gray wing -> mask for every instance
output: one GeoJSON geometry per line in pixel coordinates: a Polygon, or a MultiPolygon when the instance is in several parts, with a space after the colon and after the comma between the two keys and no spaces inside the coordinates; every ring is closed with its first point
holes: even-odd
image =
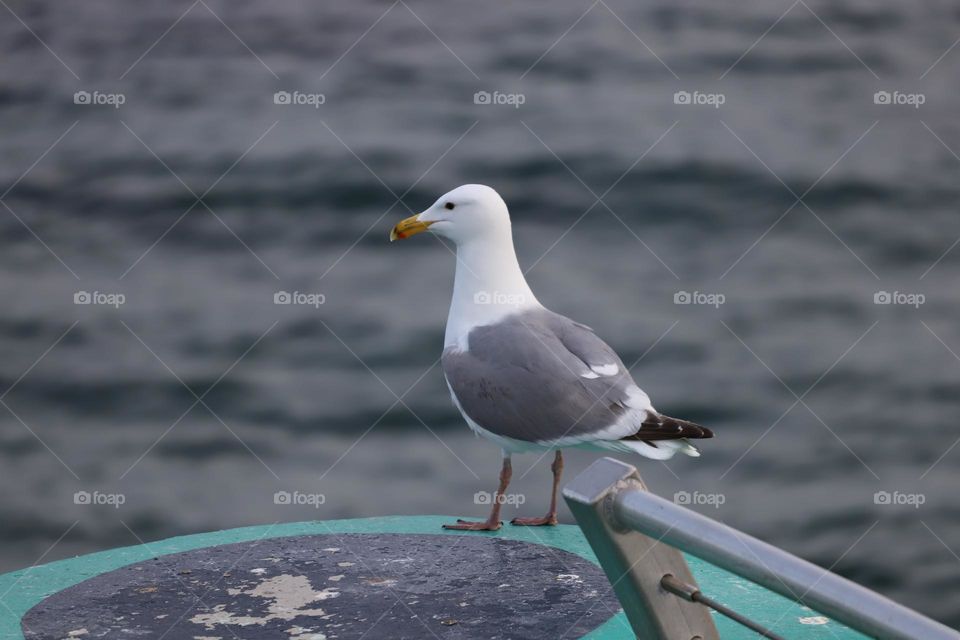
{"type": "Polygon", "coordinates": [[[468,349],[464,352],[449,347],[442,356],[443,370],[451,389],[464,413],[481,427],[495,434],[523,441],[546,442],[567,439],[591,440],[597,437],[613,440],[635,434],[650,414],[655,414],[646,395],[636,385],[618,355],[587,327],[546,309],[515,314],[498,323],[473,329],[468,337],[468,349]]]}

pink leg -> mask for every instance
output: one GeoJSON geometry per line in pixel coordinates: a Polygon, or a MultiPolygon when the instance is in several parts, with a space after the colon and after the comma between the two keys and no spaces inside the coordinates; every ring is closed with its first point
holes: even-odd
{"type": "Polygon", "coordinates": [[[562,450],[557,450],[551,468],[553,475],[553,479],[552,492],[549,511],[544,517],[520,517],[512,519],[511,524],[525,526],[552,526],[558,524],[557,511],[557,495],[563,468],[562,450]]]}
{"type": "Polygon", "coordinates": [[[455,523],[442,525],[444,529],[477,531],[494,531],[499,529],[501,525],[500,516],[500,512],[502,497],[506,490],[512,476],[512,467],[510,457],[506,456],[503,459],[503,464],[501,469],[498,488],[494,496],[492,510],[487,520],[483,522],[472,522],[459,520],[455,523]]]}

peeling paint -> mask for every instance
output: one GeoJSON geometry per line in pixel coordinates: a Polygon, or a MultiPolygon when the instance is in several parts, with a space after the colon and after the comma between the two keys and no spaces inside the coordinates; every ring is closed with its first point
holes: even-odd
{"type": "Polygon", "coordinates": [[[253,588],[241,591],[242,594],[272,600],[268,607],[268,613],[264,616],[240,615],[226,610],[226,605],[216,605],[212,612],[198,614],[189,619],[192,623],[205,625],[208,630],[214,629],[215,625],[235,625],[239,626],[264,625],[272,620],[291,620],[299,616],[323,616],[326,612],[320,608],[304,608],[311,603],[337,597],[341,594],[333,588],[326,588],[321,591],[315,591],[306,577],[283,574],[264,581],[253,588]]]}
{"type": "Polygon", "coordinates": [[[327,636],[323,633],[315,632],[312,629],[299,626],[295,626],[283,631],[292,637],[293,640],[327,640],[327,636]]]}

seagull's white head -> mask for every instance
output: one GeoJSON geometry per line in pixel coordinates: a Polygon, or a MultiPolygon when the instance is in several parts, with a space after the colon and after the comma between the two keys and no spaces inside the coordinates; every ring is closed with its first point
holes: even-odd
{"type": "Polygon", "coordinates": [[[461,245],[473,239],[510,235],[510,219],[506,204],[495,190],[485,185],[470,184],[458,187],[440,197],[430,208],[419,214],[401,221],[391,230],[390,240],[403,239],[428,230],[461,245]]]}
{"type": "Polygon", "coordinates": [[[445,335],[445,346],[454,346],[462,350],[467,348],[468,337],[474,327],[493,323],[523,309],[540,307],[521,270],[514,250],[510,218],[506,204],[495,190],[483,185],[470,184],[461,186],[443,195],[429,208],[396,224],[390,234],[390,240],[403,239],[428,230],[457,244],[457,262],[452,298],[445,335]]]}

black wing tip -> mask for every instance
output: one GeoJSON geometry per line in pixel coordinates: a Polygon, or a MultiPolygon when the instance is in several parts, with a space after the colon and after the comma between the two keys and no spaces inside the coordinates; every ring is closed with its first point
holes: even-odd
{"type": "Polygon", "coordinates": [[[661,440],[670,440],[686,438],[691,439],[705,439],[714,438],[713,430],[692,422],[678,419],[663,415],[652,414],[642,424],[640,429],[634,434],[622,439],[629,440],[642,440],[646,441],[661,440]]]}

